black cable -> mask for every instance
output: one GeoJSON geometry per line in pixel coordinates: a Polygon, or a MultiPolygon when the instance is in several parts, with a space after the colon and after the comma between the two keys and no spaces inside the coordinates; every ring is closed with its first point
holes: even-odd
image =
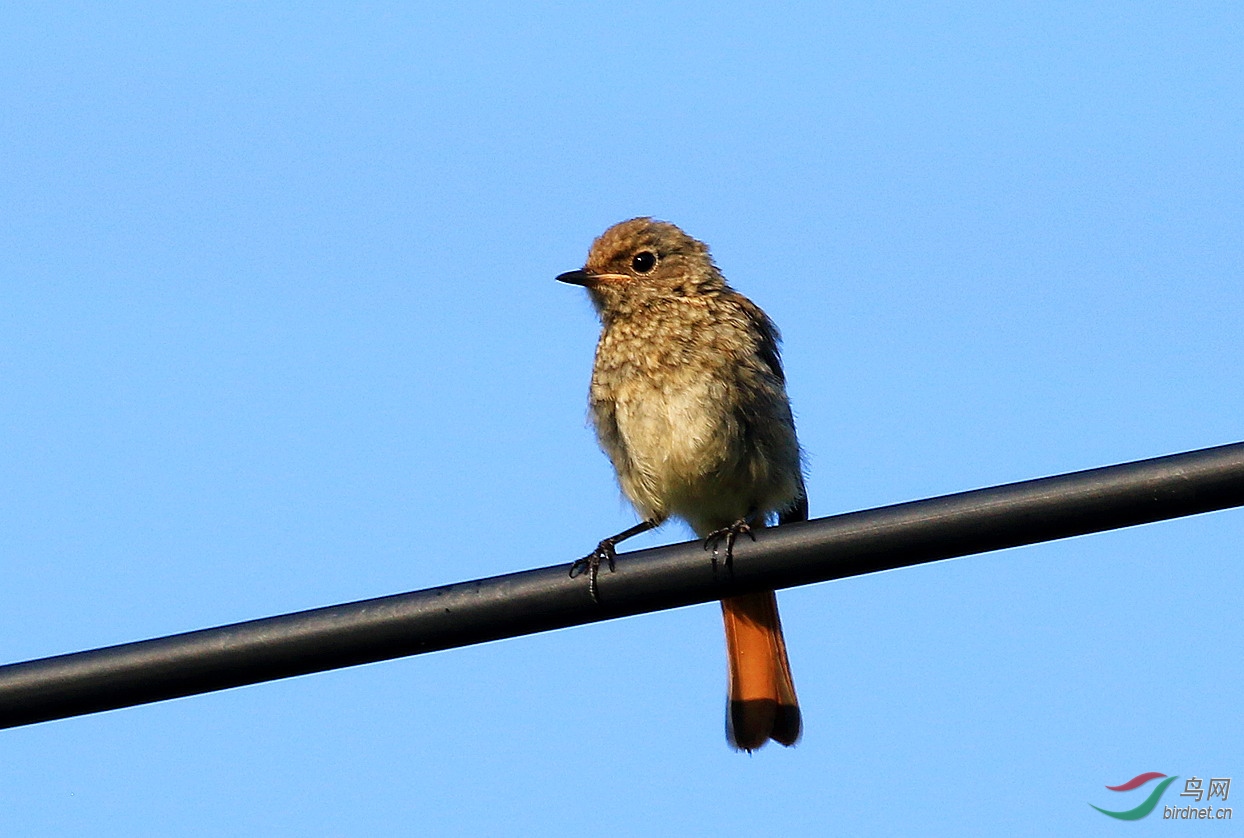
{"type": "Polygon", "coordinates": [[[570,558],[549,567],[0,667],[0,728],[17,726],[702,602],[753,590],[790,587],[1244,505],[1244,442],[1224,446],[862,511],[759,531],[755,544],[743,537],[735,545],[733,570],[715,569],[698,541],[624,554],[615,573],[601,571],[599,605],[590,599],[586,579],[569,577],[570,558]]]}

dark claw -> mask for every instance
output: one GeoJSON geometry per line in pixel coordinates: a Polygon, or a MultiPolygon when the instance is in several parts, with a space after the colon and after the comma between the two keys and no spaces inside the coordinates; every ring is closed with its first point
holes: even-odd
{"type": "Polygon", "coordinates": [[[739,534],[747,534],[754,543],[756,538],[752,528],[747,519],[741,519],[733,524],[710,533],[704,540],[704,549],[713,551],[711,561],[714,572],[716,573],[718,549],[724,539],[726,548],[725,565],[727,570],[732,570],[733,556],[733,546],[739,534]]]}
{"type": "Polygon", "coordinates": [[[576,578],[586,571],[589,575],[589,594],[595,603],[600,603],[598,580],[599,571],[602,561],[606,563],[610,572],[614,572],[616,568],[616,557],[615,546],[612,540],[606,539],[600,543],[592,553],[572,563],[569,570],[569,578],[576,578]]]}

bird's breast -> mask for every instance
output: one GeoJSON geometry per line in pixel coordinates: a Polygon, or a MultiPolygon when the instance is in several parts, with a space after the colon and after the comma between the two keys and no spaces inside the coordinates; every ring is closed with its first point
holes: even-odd
{"type": "Polygon", "coordinates": [[[799,451],[781,378],[765,374],[762,362],[747,352],[748,340],[720,326],[712,333],[669,327],[652,321],[604,330],[593,371],[590,406],[600,443],[613,462],[623,492],[645,518],[683,517],[698,531],[725,526],[756,511],[775,511],[799,495],[800,487],[799,451]]]}
{"type": "Polygon", "coordinates": [[[616,392],[615,407],[618,429],[631,462],[665,489],[666,493],[674,492],[682,484],[693,483],[717,469],[728,456],[733,443],[730,417],[722,393],[714,393],[711,381],[672,376],[662,387],[638,377],[622,384],[616,392]]]}
{"type": "Polygon", "coordinates": [[[697,532],[707,532],[732,523],[767,503],[774,492],[774,475],[764,451],[750,445],[735,413],[730,398],[720,383],[711,379],[681,379],[662,387],[640,377],[616,386],[609,408],[614,428],[601,435],[602,445],[612,459],[622,490],[644,517],[678,516],[689,522],[697,532]]]}

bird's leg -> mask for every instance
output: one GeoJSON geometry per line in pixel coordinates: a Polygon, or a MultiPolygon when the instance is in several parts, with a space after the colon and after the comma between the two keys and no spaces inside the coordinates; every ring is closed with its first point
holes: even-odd
{"type": "Polygon", "coordinates": [[[715,573],[717,568],[718,547],[725,541],[725,559],[724,564],[727,570],[732,572],[733,554],[733,546],[739,534],[746,534],[753,542],[756,540],[752,525],[763,515],[756,510],[752,511],[729,526],[711,532],[704,540],[704,549],[712,551],[712,566],[715,573]]]}
{"type": "Polygon", "coordinates": [[[622,541],[657,527],[660,523],[654,519],[648,519],[622,532],[601,541],[592,553],[572,563],[568,574],[573,579],[585,571],[589,574],[589,594],[595,602],[600,603],[597,580],[602,561],[606,563],[611,573],[615,570],[616,553],[615,546],[622,541]]]}

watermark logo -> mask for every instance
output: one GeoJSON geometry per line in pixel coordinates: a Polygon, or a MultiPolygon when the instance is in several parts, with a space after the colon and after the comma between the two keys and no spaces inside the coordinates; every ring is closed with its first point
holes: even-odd
{"type": "Polygon", "coordinates": [[[1177,777],[1173,776],[1169,777],[1159,772],[1145,772],[1122,784],[1115,786],[1105,786],[1108,790],[1116,792],[1127,792],[1142,786],[1155,779],[1164,778],[1162,782],[1158,784],[1144,801],[1134,808],[1123,811],[1112,811],[1090,804],[1096,810],[1113,818],[1121,820],[1138,820],[1150,814],[1156,806],[1165,791],[1177,777]]]}
{"type": "MultiPolygon", "coordinates": [[[[1185,781],[1184,790],[1179,797],[1189,797],[1200,803],[1204,794],[1205,807],[1183,806],[1163,806],[1163,819],[1232,819],[1232,808],[1215,808],[1209,804],[1217,796],[1225,802],[1228,798],[1231,778],[1211,778],[1207,780],[1194,776],[1185,781]]],[[[1116,786],[1105,786],[1111,792],[1128,792],[1144,786],[1154,780],[1162,779],[1141,803],[1133,808],[1121,811],[1108,810],[1089,803],[1091,807],[1110,817],[1121,820],[1138,820],[1147,816],[1156,808],[1166,790],[1178,777],[1156,772],[1147,772],[1138,775],[1126,782],[1116,786]]]]}
{"type": "Polygon", "coordinates": [[[1228,798],[1231,778],[1210,778],[1206,781],[1194,776],[1185,781],[1185,789],[1179,796],[1193,798],[1200,804],[1204,793],[1206,805],[1202,807],[1189,805],[1181,807],[1164,806],[1163,819],[1232,819],[1232,808],[1216,808],[1208,804],[1216,797],[1220,797],[1224,803],[1228,798]],[[1203,789],[1203,782],[1207,782],[1208,786],[1203,789]]]}

